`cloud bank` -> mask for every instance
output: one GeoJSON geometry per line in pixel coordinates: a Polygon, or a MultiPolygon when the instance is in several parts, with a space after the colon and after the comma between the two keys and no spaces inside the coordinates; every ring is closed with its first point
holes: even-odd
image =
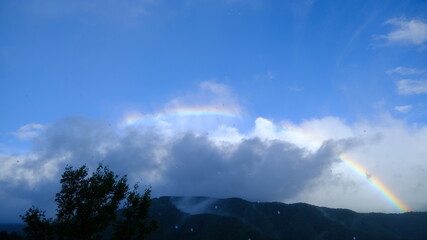
{"type": "MultiPolygon", "coordinates": [[[[300,201],[332,207],[344,207],[359,211],[374,211],[397,212],[395,206],[389,204],[371,186],[368,178],[362,178],[337,157],[344,152],[366,168],[367,174],[380,179],[403,201],[414,210],[426,210],[427,188],[427,151],[424,144],[427,140],[427,126],[409,126],[404,122],[385,116],[374,122],[365,121],[349,124],[336,117],[327,117],[307,120],[297,123],[286,121],[274,121],[259,117],[254,120],[240,120],[228,115],[191,115],[171,115],[167,118],[153,118],[149,121],[141,121],[131,124],[112,124],[104,120],[81,117],[68,117],[46,125],[31,139],[33,147],[23,154],[0,155],[0,192],[1,210],[0,222],[14,220],[34,203],[52,213],[54,209],[53,201],[55,192],[59,190],[59,177],[67,163],[77,167],[85,163],[93,170],[100,161],[119,174],[127,174],[131,183],[140,181],[142,186],[152,186],[154,196],[169,195],[190,196],[241,197],[250,200],[295,202],[300,201]]],[[[151,115],[156,116],[172,109],[192,108],[192,104],[230,108],[229,111],[242,110],[232,93],[226,86],[213,82],[204,82],[196,93],[177,98],[166,104],[164,109],[151,115]]]]}
{"type": "Polygon", "coordinates": [[[156,195],[177,195],[190,196],[197,195],[221,197],[232,197],[237,196],[252,200],[280,200],[293,196],[303,188],[308,181],[318,176],[336,160],[336,146],[339,142],[327,142],[315,152],[310,152],[287,141],[275,140],[263,140],[255,136],[245,138],[238,142],[217,142],[204,135],[189,132],[177,133],[172,137],[168,137],[159,129],[142,126],[134,126],[120,130],[112,128],[105,122],[81,117],[74,117],[60,120],[48,126],[44,132],[33,140],[34,147],[28,154],[16,156],[0,156],[2,165],[0,180],[2,187],[2,195],[17,199],[26,204],[52,200],[53,195],[40,199],[24,199],[21,195],[27,196],[45,191],[39,187],[45,184],[57,187],[59,177],[66,164],[77,166],[86,164],[93,169],[98,162],[103,162],[120,174],[127,174],[132,182],[139,181],[151,185],[156,195]]]}

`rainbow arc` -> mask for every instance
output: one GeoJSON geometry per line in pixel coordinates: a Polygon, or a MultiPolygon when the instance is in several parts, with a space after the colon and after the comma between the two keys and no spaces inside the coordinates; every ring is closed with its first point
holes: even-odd
{"type": "Polygon", "coordinates": [[[204,106],[202,107],[182,107],[170,109],[157,114],[151,114],[143,115],[139,113],[132,113],[125,117],[124,122],[125,125],[131,125],[143,122],[149,120],[166,120],[175,118],[180,117],[210,117],[208,116],[217,117],[240,118],[240,115],[228,109],[216,107],[204,106]]]}
{"type": "Polygon", "coordinates": [[[338,157],[358,175],[368,181],[373,188],[379,193],[389,202],[402,212],[409,212],[410,210],[409,206],[408,206],[394,194],[392,190],[385,185],[382,181],[373,175],[370,174],[365,167],[352,158],[347,154],[342,154],[338,157]]]}
{"type": "MultiPolygon", "coordinates": [[[[371,174],[366,167],[365,167],[358,161],[347,154],[343,153],[338,156],[340,160],[354,172],[359,176],[369,183],[371,187],[377,191],[384,199],[390,203],[397,209],[401,212],[407,212],[411,211],[409,206],[402,201],[390,188],[377,177],[371,174]]],[[[324,142],[318,137],[311,133],[306,132],[294,126],[290,125],[283,126],[284,131],[289,133],[298,135],[306,141],[316,146],[319,146],[324,142]]]]}

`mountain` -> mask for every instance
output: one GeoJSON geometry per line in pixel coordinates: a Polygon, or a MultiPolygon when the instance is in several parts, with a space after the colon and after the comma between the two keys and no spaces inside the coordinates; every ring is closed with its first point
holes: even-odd
{"type": "Polygon", "coordinates": [[[399,214],[365,213],[358,213],[344,209],[333,209],[314,206],[302,203],[292,204],[277,203],[251,202],[239,198],[219,199],[200,197],[161,197],[152,200],[151,216],[157,220],[159,228],[150,238],[154,240],[173,239],[184,239],[188,240],[195,239],[248,239],[274,240],[283,239],[359,239],[388,239],[393,240],[404,239],[427,240],[427,212],[414,212],[399,214]]]}
{"type": "MultiPolygon", "coordinates": [[[[152,199],[152,205],[150,210],[151,216],[157,221],[159,228],[148,238],[152,240],[212,240],[216,239],[229,240],[275,240],[284,239],[288,240],[321,239],[332,240],[336,239],[363,240],[377,239],[386,240],[427,240],[427,212],[413,212],[398,214],[368,213],[358,213],[345,209],[335,209],[320,207],[302,203],[288,204],[273,202],[250,202],[239,198],[219,199],[204,197],[161,197],[152,199]]],[[[19,231],[24,225],[0,225],[0,231],[5,230],[19,231]]]]}

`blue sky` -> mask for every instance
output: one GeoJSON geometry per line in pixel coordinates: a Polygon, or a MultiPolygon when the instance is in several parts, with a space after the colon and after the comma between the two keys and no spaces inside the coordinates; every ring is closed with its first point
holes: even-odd
{"type": "MultiPolygon", "coordinates": [[[[427,1],[336,1],[192,0],[176,1],[152,0],[130,1],[1,1],[0,7],[0,153],[4,171],[21,173],[32,169],[31,161],[42,161],[39,149],[47,149],[46,142],[57,143],[48,134],[61,126],[71,128],[86,121],[113,125],[117,134],[132,131],[121,124],[128,115],[150,116],[153,121],[140,121],[133,129],[155,124],[164,139],[171,133],[181,132],[196,134],[210,132],[209,142],[227,139],[238,145],[245,139],[281,140],[315,152],[319,141],[351,139],[359,137],[368,129],[372,130],[362,146],[345,150],[364,159],[376,159],[370,168],[375,170],[387,180],[400,175],[409,181],[395,191],[402,195],[411,191],[407,186],[424,181],[423,171],[427,171],[425,155],[421,144],[426,141],[427,101],[427,1]],[[234,114],[240,117],[170,115],[167,119],[158,116],[184,108],[212,108],[234,114]],[[301,138],[290,134],[283,137],[279,131],[287,124],[316,136],[315,146],[305,145],[301,138]],[[389,156],[405,158],[412,156],[407,172],[399,173],[399,158],[390,170],[386,167],[389,156]],[[378,139],[369,156],[363,155],[372,139],[378,139]],[[415,177],[406,177],[416,165],[423,170],[415,177]],[[398,140],[406,138],[415,145],[400,146],[398,140]],[[267,129],[264,120],[274,125],[275,133],[267,129]],[[15,158],[23,158],[17,166],[8,164],[15,158]],[[385,160],[378,160],[380,154],[385,160]]],[[[318,173],[311,175],[300,191],[282,195],[274,194],[267,200],[304,201],[336,207],[347,207],[360,211],[394,211],[393,206],[383,207],[381,201],[371,206],[361,205],[349,195],[334,203],[310,190],[330,191],[338,195],[352,184],[362,184],[341,166],[322,164],[318,173]],[[331,180],[347,174],[351,175],[342,188],[331,189],[331,180]],[[331,175],[325,176],[325,169],[331,170],[331,175]]],[[[9,185],[12,176],[5,174],[0,179],[5,189],[0,196],[0,201],[18,186],[34,186],[37,178],[45,184],[49,176],[46,169],[30,178],[18,178],[15,186],[9,185]]],[[[416,210],[427,210],[426,189],[405,200],[416,210]]],[[[88,163],[82,160],[74,162],[63,155],[61,160],[49,159],[50,171],[59,172],[64,164],[88,163]]],[[[16,209],[24,209],[27,203],[37,203],[31,192],[15,197],[23,203],[16,209]]],[[[180,192],[173,188],[159,185],[159,194],[198,194],[198,191],[180,192]]],[[[220,197],[229,196],[223,192],[201,192],[220,197]]],[[[356,199],[376,199],[377,195],[370,193],[356,199]]],[[[241,197],[258,198],[243,191],[241,197]]],[[[73,145],[65,145],[69,152],[74,152],[73,145]]],[[[98,160],[109,162],[101,156],[98,160]]]]}
{"type": "MultiPolygon", "coordinates": [[[[393,112],[394,105],[418,104],[425,96],[401,96],[396,91],[394,76],[387,75],[386,71],[400,66],[425,69],[427,60],[423,44],[397,43],[387,44],[387,39],[381,37],[397,29],[395,25],[386,23],[391,19],[425,21],[426,4],[421,1],[404,1],[397,3],[390,1],[344,1],[327,2],[295,1],[174,1],[136,1],[123,4],[113,1],[103,4],[97,1],[68,3],[64,1],[24,2],[2,2],[1,40],[2,52],[1,64],[2,114],[2,133],[7,132],[30,122],[49,122],[64,116],[76,115],[115,118],[122,108],[132,104],[154,111],[158,104],[194,88],[198,82],[214,79],[233,88],[253,115],[258,115],[297,120],[328,115],[343,116],[351,121],[359,117],[368,117],[378,111],[371,106],[380,101],[386,101],[385,111],[393,112]]],[[[419,113],[410,120],[423,121],[426,115],[419,113]]]]}

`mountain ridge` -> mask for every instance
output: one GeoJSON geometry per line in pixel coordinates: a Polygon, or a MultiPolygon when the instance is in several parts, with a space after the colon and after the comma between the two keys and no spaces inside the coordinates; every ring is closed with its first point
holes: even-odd
{"type": "MultiPolygon", "coordinates": [[[[236,220],[248,231],[241,234],[241,239],[354,239],[427,239],[427,212],[414,212],[394,214],[380,213],[359,213],[346,209],[336,209],[316,206],[304,203],[287,204],[278,202],[251,202],[238,198],[221,199],[206,197],[162,197],[153,199],[152,214],[162,228],[162,217],[156,216],[159,204],[168,205],[171,212],[174,207],[176,214],[181,214],[179,218],[175,218],[177,224],[173,226],[165,222],[162,231],[169,232],[177,239],[215,239],[207,236],[203,224],[198,223],[202,229],[198,232],[189,224],[194,222],[193,218],[197,218],[199,222],[210,221],[219,216],[236,220]],[[193,230],[194,238],[186,234],[184,238],[180,238],[179,234],[173,235],[173,231],[181,233],[185,230],[180,230],[181,226],[193,230]],[[257,238],[251,237],[242,238],[246,235],[257,235],[257,238]],[[175,226],[179,228],[174,230],[175,226]]],[[[224,228],[221,234],[209,232],[218,238],[225,239],[234,239],[225,237],[237,227],[229,226],[224,228]]],[[[154,233],[153,239],[167,239],[159,237],[163,234],[154,233]]]]}
{"type": "MultiPolygon", "coordinates": [[[[229,198],[225,199],[206,197],[190,197],[164,196],[163,197],[153,198],[149,216],[158,222],[159,229],[148,238],[154,240],[174,239],[179,240],[184,240],[200,239],[204,240],[217,239],[269,240],[290,239],[348,239],[352,240],[361,239],[372,240],[370,239],[399,240],[407,239],[416,240],[427,239],[427,212],[387,213],[360,213],[347,209],[338,209],[316,206],[305,203],[295,203],[289,204],[278,202],[252,202],[239,198],[229,198]]],[[[5,224],[0,224],[0,231],[5,230],[5,224]]],[[[13,230],[19,229],[15,223],[13,230]]]]}

